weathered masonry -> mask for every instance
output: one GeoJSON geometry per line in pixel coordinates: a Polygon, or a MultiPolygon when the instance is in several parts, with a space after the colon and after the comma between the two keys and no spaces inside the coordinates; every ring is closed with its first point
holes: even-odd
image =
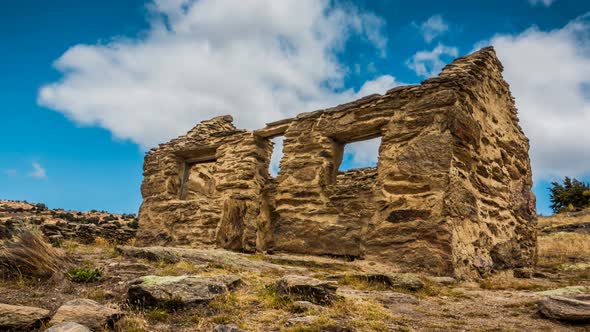
{"type": "Polygon", "coordinates": [[[518,124],[516,108],[508,86],[501,76],[502,66],[492,48],[484,48],[445,67],[441,74],[418,85],[394,88],[383,95],[373,95],[333,108],[307,113],[269,124],[265,128],[253,131],[235,129],[231,116],[222,116],[200,123],[186,134],[150,151],[145,158],[139,238],[146,244],[225,248],[244,251],[267,251],[371,258],[409,270],[420,270],[442,275],[477,276],[495,270],[527,266],[536,261],[535,208],[528,151],[528,141],[518,124]],[[338,172],[345,144],[381,136],[377,167],[338,172]],[[284,148],[278,177],[269,176],[269,162],[272,151],[271,137],[284,136],[284,148]]]}

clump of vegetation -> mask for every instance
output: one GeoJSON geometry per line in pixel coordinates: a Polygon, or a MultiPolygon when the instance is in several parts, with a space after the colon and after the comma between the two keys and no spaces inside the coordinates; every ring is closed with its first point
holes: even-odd
{"type": "Polygon", "coordinates": [[[134,220],[130,222],[129,221],[128,226],[133,229],[138,229],[139,227],[139,223],[137,219],[133,219],[134,220]]]}
{"type": "Polygon", "coordinates": [[[117,218],[111,214],[110,214],[106,216],[105,216],[102,221],[105,222],[118,220],[118,218],[117,218]]]}
{"type": "Polygon", "coordinates": [[[120,332],[147,332],[148,330],[147,323],[146,319],[144,315],[140,313],[130,313],[132,314],[127,314],[115,324],[115,331],[120,332]]]}
{"type": "Polygon", "coordinates": [[[550,192],[551,208],[556,213],[568,211],[578,211],[590,206],[590,185],[575,179],[570,179],[569,177],[565,177],[563,184],[556,182],[552,182],[550,192]]]}
{"type": "Polygon", "coordinates": [[[154,310],[147,311],[144,316],[148,321],[153,323],[158,322],[163,322],[167,320],[169,316],[169,314],[167,310],[161,309],[152,309],[154,310]]]}
{"type": "Polygon", "coordinates": [[[60,272],[66,262],[65,258],[61,252],[46,242],[42,234],[36,231],[24,230],[14,235],[12,240],[5,242],[5,245],[0,250],[0,273],[6,276],[24,276],[40,278],[50,278],[55,274],[60,272]]]}
{"type": "Polygon", "coordinates": [[[77,267],[70,269],[67,273],[68,278],[72,281],[82,283],[87,283],[99,281],[102,277],[102,273],[100,269],[96,268],[90,268],[77,267]]]}
{"type": "Polygon", "coordinates": [[[46,205],[42,203],[36,203],[38,204],[34,204],[33,209],[33,210],[40,211],[47,211],[48,209],[46,205]]]}

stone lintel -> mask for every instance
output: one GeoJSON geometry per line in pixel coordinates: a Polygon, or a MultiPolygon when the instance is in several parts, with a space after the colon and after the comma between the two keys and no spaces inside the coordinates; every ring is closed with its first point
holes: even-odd
{"type": "Polygon", "coordinates": [[[254,134],[260,137],[265,138],[272,138],[283,135],[286,131],[290,125],[294,118],[289,118],[269,123],[268,122],[265,128],[259,129],[254,131],[254,134]]]}

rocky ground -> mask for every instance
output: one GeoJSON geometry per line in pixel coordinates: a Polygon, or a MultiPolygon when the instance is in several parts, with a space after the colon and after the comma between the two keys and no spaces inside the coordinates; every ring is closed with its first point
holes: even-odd
{"type": "MultiPolygon", "coordinates": [[[[590,291],[590,233],[587,228],[574,225],[590,222],[590,211],[576,215],[541,218],[539,222],[539,265],[534,269],[500,273],[481,280],[463,281],[449,278],[401,273],[396,268],[365,260],[348,261],[330,258],[276,254],[244,254],[226,251],[155,247],[139,248],[132,245],[132,240],[126,245],[115,244],[98,237],[90,244],[65,238],[55,243],[56,251],[65,257],[59,271],[49,278],[36,278],[13,274],[0,280],[0,330],[18,327],[22,330],[55,331],[373,331],[589,331],[590,309],[588,303],[590,291]]],[[[20,211],[20,218],[27,219],[26,213],[20,211]]],[[[15,217],[2,215],[4,221],[15,217]]]]}
{"type": "Polygon", "coordinates": [[[0,200],[0,238],[6,237],[14,230],[22,227],[37,226],[41,232],[45,234],[51,242],[60,242],[67,239],[74,239],[79,242],[90,243],[94,242],[96,238],[107,238],[119,242],[125,242],[134,237],[138,225],[136,216],[131,214],[112,214],[105,211],[92,210],[87,212],[71,211],[60,209],[49,209],[43,204],[20,201],[0,200]]]}

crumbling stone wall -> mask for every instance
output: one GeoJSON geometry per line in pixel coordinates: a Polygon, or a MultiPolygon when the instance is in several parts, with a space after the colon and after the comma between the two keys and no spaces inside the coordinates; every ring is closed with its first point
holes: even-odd
{"type": "Polygon", "coordinates": [[[395,88],[382,95],[373,95],[334,108],[301,114],[254,131],[238,130],[233,126],[231,117],[225,116],[202,122],[186,134],[149,152],[145,159],[142,192],[144,199],[140,212],[140,238],[146,243],[203,247],[214,246],[243,251],[270,251],[371,258],[394,264],[408,270],[423,270],[442,275],[471,276],[484,275],[494,270],[532,265],[536,258],[535,211],[527,140],[519,126],[513,99],[501,75],[502,67],[492,48],[485,48],[446,66],[441,74],[418,85],[395,88]],[[338,172],[345,144],[381,136],[377,167],[338,172]],[[283,156],[276,180],[270,176],[268,170],[272,147],[271,137],[284,136],[283,156]]]}

